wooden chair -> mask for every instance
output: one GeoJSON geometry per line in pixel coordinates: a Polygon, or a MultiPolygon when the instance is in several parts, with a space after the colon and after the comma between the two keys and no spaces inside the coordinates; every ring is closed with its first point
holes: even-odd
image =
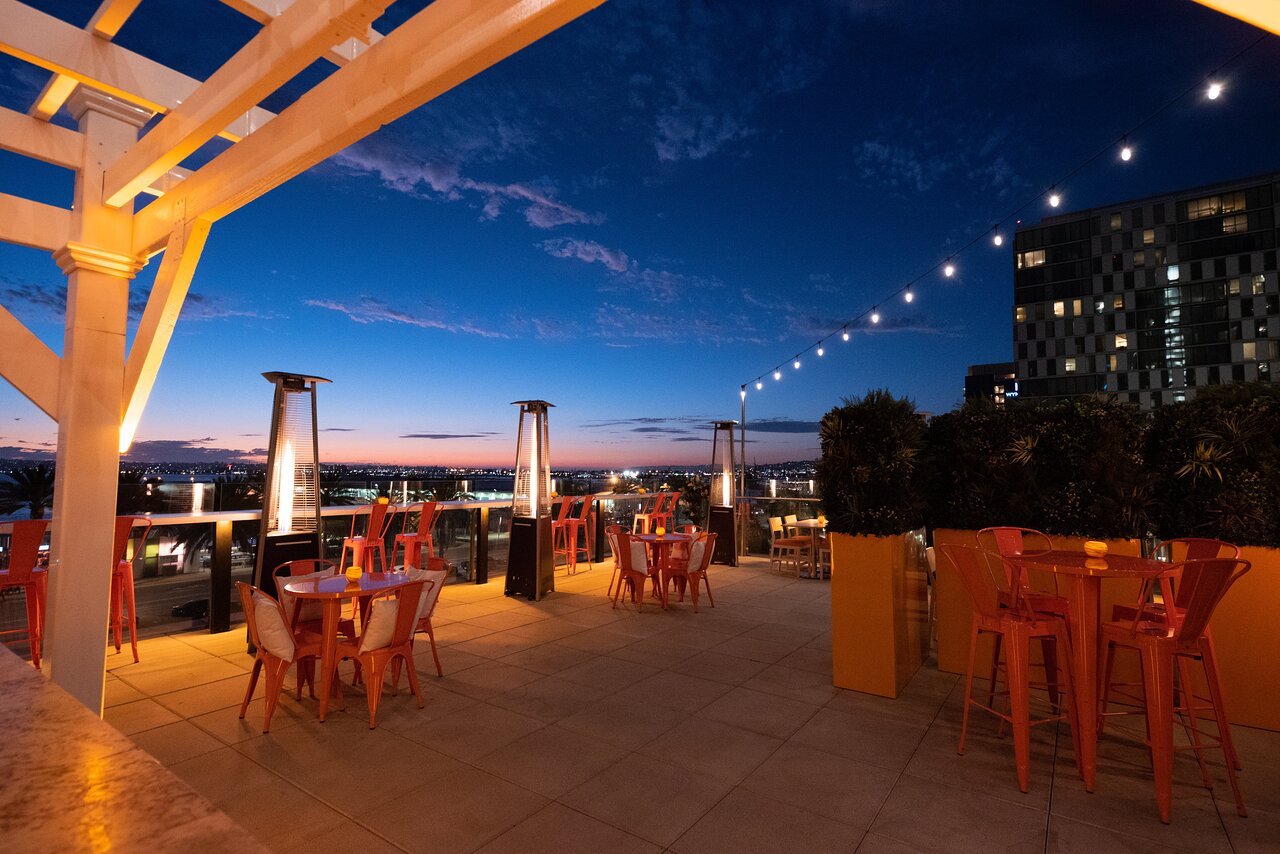
{"type": "Polygon", "coordinates": [[[770,516],[769,520],[771,539],[771,549],[770,566],[782,571],[784,564],[793,565],[797,579],[803,567],[808,564],[808,555],[812,548],[812,539],[808,536],[799,536],[789,537],[784,534],[782,518],[770,516]]]}

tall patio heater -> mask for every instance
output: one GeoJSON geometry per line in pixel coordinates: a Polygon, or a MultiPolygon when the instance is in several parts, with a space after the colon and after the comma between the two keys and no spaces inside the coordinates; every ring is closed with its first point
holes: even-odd
{"type": "Polygon", "coordinates": [[[321,514],[316,411],[316,386],[330,382],[324,378],[278,372],[267,372],[262,375],[275,386],[272,420],[267,457],[265,491],[254,573],[254,585],[275,596],[273,570],[286,561],[322,558],[321,514]]]}
{"type": "Polygon", "coordinates": [[[734,429],[738,422],[730,420],[711,422],[714,429],[713,439],[712,468],[707,526],[708,531],[717,534],[713,562],[737,566],[736,475],[734,445],[734,429]]]}
{"type": "Polygon", "coordinates": [[[550,496],[551,491],[548,434],[548,409],[553,405],[541,400],[512,402],[520,407],[513,495],[512,525],[509,543],[509,557],[504,592],[508,596],[521,595],[533,601],[554,589],[554,563],[552,547],[550,496]]]}

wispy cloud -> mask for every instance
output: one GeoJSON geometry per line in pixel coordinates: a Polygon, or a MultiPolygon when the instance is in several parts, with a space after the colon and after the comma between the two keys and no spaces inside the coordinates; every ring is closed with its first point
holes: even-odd
{"type": "Polygon", "coordinates": [[[780,418],[753,419],[747,423],[746,429],[748,433],[755,432],[789,434],[817,434],[819,427],[819,422],[780,418]]]}
{"type": "Polygon", "coordinates": [[[468,321],[452,322],[424,313],[416,313],[392,307],[384,301],[368,296],[362,296],[356,300],[349,302],[327,299],[308,299],[303,301],[305,305],[337,312],[346,315],[350,320],[363,325],[383,323],[412,326],[427,329],[434,329],[453,333],[473,335],[486,338],[510,338],[509,333],[481,326],[468,321]]]}
{"type": "Polygon", "coordinates": [[[620,250],[608,248],[594,241],[574,238],[557,238],[543,241],[541,246],[550,255],[560,258],[571,258],[587,263],[600,263],[614,273],[625,273],[630,269],[631,263],[626,253],[620,250]]]}
{"type": "MultiPolygon", "coordinates": [[[[66,303],[66,284],[59,282],[33,282],[19,281],[10,276],[0,274],[0,303],[13,306],[27,306],[45,320],[61,321],[65,317],[66,303]]],[[[197,292],[189,292],[186,298],[181,314],[181,320],[197,321],[239,318],[255,318],[260,319],[271,316],[255,311],[238,309],[227,300],[197,292]]],[[[132,288],[129,297],[129,317],[135,320],[141,316],[147,304],[149,291],[132,288]]]]}
{"type": "Polygon", "coordinates": [[[249,450],[231,449],[211,444],[219,441],[212,436],[198,439],[182,440],[136,440],[122,458],[134,462],[214,462],[259,461],[265,457],[266,449],[258,448],[249,450]]]}
{"type": "Polygon", "coordinates": [[[405,439],[452,440],[453,439],[484,439],[496,436],[503,435],[496,432],[478,432],[476,433],[415,433],[403,434],[398,438],[405,439]]]}

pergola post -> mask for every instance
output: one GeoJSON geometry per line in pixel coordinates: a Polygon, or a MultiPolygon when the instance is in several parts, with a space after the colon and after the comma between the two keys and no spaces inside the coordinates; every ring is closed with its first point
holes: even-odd
{"type": "Polygon", "coordinates": [[[151,114],[106,95],[81,87],[68,103],[86,139],[85,163],[76,178],[71,240],[53,255],[68,279],[64,348],[59,386],[57,462],[45,657],[52,680],[100,715],[103,704],[105,652],[119,460],[119,437],[124,386],[125,346],[129,283],[145,262],[131,255],[132,211],[102,204],[103,173],[137,138],[137,131],[151,114]]]}

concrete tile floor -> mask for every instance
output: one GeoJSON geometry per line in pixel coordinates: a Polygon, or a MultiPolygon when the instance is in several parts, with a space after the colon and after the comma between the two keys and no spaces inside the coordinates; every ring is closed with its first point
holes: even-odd
{"type": "Polygon", "coordinates": [[[605,596],[611,566],[557,578],[557,592],[539,604],[503,598],[500,584],[446,587],[435,621],[446,676],[438,679],[425,644],[416,657],[428,704],[420,711],[407,694],[383,698],[378,730],[368,730],[363,694],[346,685],[346,708],[319,724],[313,700],[282,699],[269,735],[261,734],[262,701],[256,699],[245,722],[236,718],[249,664],[241,633],[176,635],[143,641],[139,665],[127,653],[108,655],[107,719],[274,849],[284,851],[598,852],[603,851],[1120,851],[1275,852],[1280,850],[1280,734],[1236,727],[1250,818],[1236,817],[1221,767],[1215,791],[1204,790],[1190,755],[1179,756],[1173,825],[1159,824],[1144,750],[1109,732],[1102,746],[1098,792],[1086,795],[1076,775],[1068,733],[1041,727],[1035,734],[1031,792],[1017,792],[1010,740],[996,738],[994,721],[976,718],[965,757],[955,755],[963,686],[958,678],[926,665],[899,699],[889,700],[830,687],[829,585],[772,574],[762,559],[713,570],[717,608],[610,609],[605,596]]]}

